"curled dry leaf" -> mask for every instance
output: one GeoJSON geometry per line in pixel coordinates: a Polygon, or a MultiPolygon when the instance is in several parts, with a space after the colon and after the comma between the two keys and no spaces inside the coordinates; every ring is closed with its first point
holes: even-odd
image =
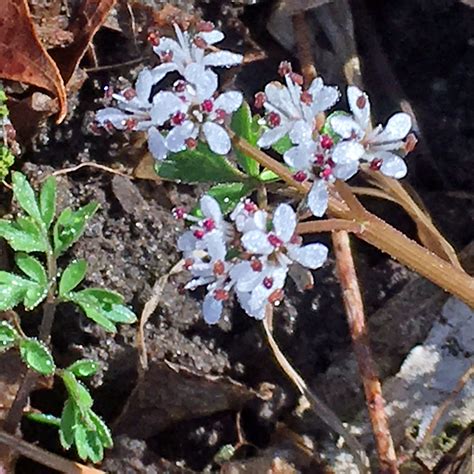
{"type": "Polygon", "coordinates": [[[57,97],[59,105],[58,123],[64,119],[67,111],[66,92],[63,80],[58,68],[40,42],[34,28],[26,0],[1,0],[0,8],[0,78],[26,83],[46,90],[57,97]]]}

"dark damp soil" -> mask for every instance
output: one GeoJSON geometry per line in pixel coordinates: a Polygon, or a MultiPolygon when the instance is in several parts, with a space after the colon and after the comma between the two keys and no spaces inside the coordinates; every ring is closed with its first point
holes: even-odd
{"type": "MultiPolygon", "coordinates": [[[[182,294],[177,290],[184,277],[176,276],[165,286],[161,303],[145,326],[150,372],[141,372],[136,344],[136,327],[122,327],[116,336],[108,335],[68,305],[59,306],[52,339],[59,366],[85,355],[100,360],[103,371],[91,381],[97,410],[117,432],[115,448],[108,453],[102,469],[116,473],[184,473],[219,467],[212,460],[222,446],[237,443],[236,415],[240,413],[242,431],[252,446],[239,452],[244,458],[274,445],[278,422],[292,424],[298,394],[276,366],[259,325],[236,308],[228,310],[222,323],[215,327],[205,326],[200,315],[200,294],[182,294]],[[170,363],[185,369],[170,370],[170,363]],[[254,396],[259,390],[268,396],[254,396]]],[[[474,96],[471,91],[474,80],[474,10],[458,1],[441,0],[371,1],[365,2],[383,50],[419,120],[429,153],[415,152],[410,159],[409,181],[420,195],[435,222],[459,251],[473,239],[474,175],[471,171],[474,152],[474,96]]],[[[174,205],[192,205],[201,189],[129,179],[87,167],[59,177],[61,207],[82,205],[94,198],[102,206],[84,236],[67,258],[87,258],[90,265],[86,284],[102,286],[121,292],[139,315],[156,281],[179,260],[174,244],[182,226],[169,214],[174,205]]],[[[318,274],[314,290],[301,294],[291,287],[275,318],[275,335],[284,352],[309,384],[332,364],[334,353],[350,349],[350,344],[332,258],[318,274]]],[[[53,171],[88,161],[109,165],[130,160],[136,153],[123,136],[94,136],[86,129],[92,111],[99,109],[104,85],[122,85],[133,78],[142,66],[91,74],[73,103],[74,111],[62,126],[46,126],[22,160],[21,167],[35,183],[53,171]]],[[[228,71],[223,79],[241,86],[249,98],[273,78],[280,59],[294,59],[263,28],[274,3],[267,0],[247,7],[230,2],[211,1],[199,5],[208,19],[221,21],[229,37],[225,46],[237,51],[247,46],[241,35],[247,27],[256,44],[267,54],[267,58],[244,67],[234,79],[228,71]]],[[[368,316],[381,306],[411,278],[408,270],[366,245],[355,241],[355,253],[368,316]]],[[[127,40],[116,32],[101,31],[97,38],[99,59],[108,64],[132,59],[135,53],[127,40]]],[[[398,207],[384,202],[364,200],[368,207],[413,237],[415,227],[398,207]]],[[[25,422],[23,428],[26,439],[62,454],[54,430],[25,422]]],[[[384,120],[398,105],[387,103],[378,91],[383,75],[373,63],[364,77],[384,120]]],[[[60,413],[64,393],[59,388],[34,392],[32,403],[36,408],[56,414],[60,413]]],[[[18,462],[17,473],[50,472],[23,459],[18,462]]],[[[355,11],[355,28],[364,63],[365,30],[355,11]]],[[[327,430],[321,423],[303,432],[314,440],[328,437],[327,430]]],[[[325,387],[316,387],[324,398],[325,387]]],[[[26,330],[35,333],[34,323],[26,330]]]]}

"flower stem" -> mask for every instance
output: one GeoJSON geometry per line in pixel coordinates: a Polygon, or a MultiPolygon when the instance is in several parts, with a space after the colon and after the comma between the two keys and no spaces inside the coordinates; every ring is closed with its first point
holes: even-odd
{"type": "Polygon", "coordinates": [[[388,422],[388,418],[385,411],[385,406],[375,362],[373,358],[369,343],[368,331],[365,319],[362,299],[350,246],[349,234],[345,231],[337,231],[332,234],[339,280],[342,290],[342,294],[354,351],[359,371],[363,384],[368,411],[374,435],[381,473],[392,474],[398,474],[397,460],[388,422]]]}
{"type": "MultiPolygon", "coordinates": [[[[332,217],[354,221],[362,226],[362,232],[356,234],[356,236],[379,249],[455,296],[471,307],[474,307],[474,279],[409,238],[373,214],[367,211],[355,213],[340,197],[334,195],[329,198],[328,214],[332,217]]],[[[295,181],[288,168],[265,153],[257,149],[243,139],[233,134],[232,139],[235,147],[278,175],[284,181],[304,195],[309,191],[309,184],[295,181]]],[[[311,233],[310,221],[299,225],[304,225],[305,233],[311,233]]]]}

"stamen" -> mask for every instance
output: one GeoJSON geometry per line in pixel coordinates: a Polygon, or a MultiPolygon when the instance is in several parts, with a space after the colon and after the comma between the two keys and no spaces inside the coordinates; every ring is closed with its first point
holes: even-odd
{"type": "Polygon", "coordinates": [[[274,234],[269,234],[267,238],[268,238],[269,243],[274,247],[276,248],[281,246],[283,243],[283,242],[279,237],[274,234]]]}

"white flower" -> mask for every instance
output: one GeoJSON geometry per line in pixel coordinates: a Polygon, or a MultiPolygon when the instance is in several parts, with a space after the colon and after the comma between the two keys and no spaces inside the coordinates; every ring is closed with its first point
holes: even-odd
{"type": "MultiPolygon", "coordinates": [[[[217,96],[200,101],[199,95],[193,86],[188,85],[185,89],[184,95],[181,98],[187,106],[187,112],[182,114],[180,123],[176,123],[167,136],[165,140],[165,144],[167,149],[173,152],[179,152],[187,149],[191,139],[191,143],[199,137],[202,136],[208,144],[210,149],[217,154],[224,155],[228,154],[231,148],[231,140],[225,128],[221,125],[229,115],[236,111],[240,106],[243,100],[242,93],[235,91],[231,91],[223,93],[217,96]]],[[[166,104],[167,109],[172,105],[166,104]]]]}
{"type": "Polygon", "coordinates": [[[267,121],[272,128],[265,131],[258,141],[259,146],[265,148],[271,146],[287,134],[294,144],[303,143],[311,139],[315,126],[315,120],[317,115],[333,106],[339,98],[338,88],[325,86],[321,78],[314,79],[309,88],[305,91],[295,82],[289,73],[285,77],[286,87],[279,82],[271,82],[265,88],[265,98],[264,106],[267,113],[267,121]]]}
{"type": "Polygon", "coordinates": [[[347,90],[348,100],[352,115],[338,115],[331,118],[331,125],[334,131],[344,139],[335,148],[333,157],[334,162],[344,165],[350,165],[362,159],[369,162],[374,169],[380,169],[385,175],[396,178],[403,178],[407,172],[407,168],[403,159],[394,152],[402,149],[405,145],[404,141],[413,125],[410,116],[405,113],[397,113],[390,118],[385,127],[379,125],[372,130],[370,119],[370,104],[368,96],[355,86],[349,86],[347,90]]]}
{"type": "Polygon", "coordinates": [[[223,33],[212,28],[192,34],[186,31],[182,31],[178,25],[174,24],[176,40],[166,37],[160,37],[159,44],[153,47],[155,53],[165,62],[153,69],[153,79],[155,84],[163,79],[169,72],[176,71],[183,76],[185,80],[192,84],[196,88],[200,101],[210,98],[217,87],[217,75],[208,67],[230,67],[241,63],[243,59],[242,55],[224,51],[205,52],[207,47],[221,41],[224,37],[223,33]]]}
{"type": "Polygon", "coordinates": [[[245,199],[244,201],[239,202],[230,215],[230,217],[235,223],[236,229],[240,232],[245,232],[256,229],[264,229],[267,221],[267,213],[264,211],[259,209],[255,203],[249,199],[245,199]]]}

